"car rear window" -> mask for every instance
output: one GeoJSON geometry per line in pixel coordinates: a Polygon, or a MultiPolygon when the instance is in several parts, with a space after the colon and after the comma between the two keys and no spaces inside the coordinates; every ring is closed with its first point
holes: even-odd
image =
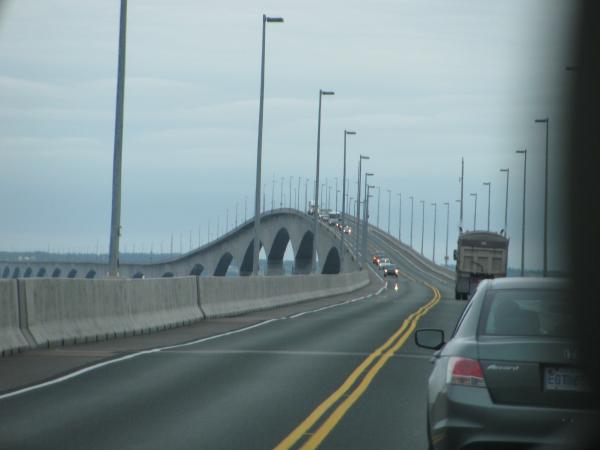
{"type": "Polygon", "coordinates": [[[479,335],[510,336],[543,336],[570,337],[574,335],[575,325],[575,312],[568,300],[573,297],[568,290],[507,289],[499,290],[492,290],[488,292],[482,312],[479,335]]]}

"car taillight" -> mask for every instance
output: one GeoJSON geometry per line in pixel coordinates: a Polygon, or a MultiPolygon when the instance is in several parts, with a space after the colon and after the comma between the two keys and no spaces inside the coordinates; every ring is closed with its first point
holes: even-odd
{"type": "Polygon", "coordinates": [[[449,359],[447,373],[447,383],[457,385],[477,387],[486,387],[485,381],[481,367],[477,360],[460,357],[450,357],[449,359]]]}

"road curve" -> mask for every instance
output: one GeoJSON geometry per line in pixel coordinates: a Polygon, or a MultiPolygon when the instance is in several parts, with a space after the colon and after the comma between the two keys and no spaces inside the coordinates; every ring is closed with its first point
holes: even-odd
{"type": "Polygon", "coordinates": [[[426,449],[425,422],[425,389],[430,368],[429,353],[414,346],[411,332],[417,327],[441,327],[450,333],[465,304],[452,299],[453,285],[436,274],[428,274],[379,237],[373,236],[369,245],[373,248],[384,248],[401,269],[401,275],[377,295],[364,297],[337,307],[306,307],[292,314],[282,315],[235,333],[228,332],[209,338],[148,352],[91,370],[60,382],[12,396],[0,396],[0,449],[74,448],[101,449],[193,448],[222,449],[307,448],[356,449],[426,449]]]}

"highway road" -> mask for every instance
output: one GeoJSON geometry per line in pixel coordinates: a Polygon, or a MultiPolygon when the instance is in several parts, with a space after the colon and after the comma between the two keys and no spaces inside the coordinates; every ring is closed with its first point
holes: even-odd
{"type": "Polygon", "coordinates": [[[290,314],[271,315],[267,320],[257,320],[249,326],[201,337],[181,344],[155,342],[154,350],[114,353],[122,359],[112,364],[93,365],[59,382],[42,386],[34,384],[18,392],[0,394],[0,449],[186,449],[191,448],[214,449],[318,448],[327,449],[427,449],[425,429],[425,404],[427,379],[431,368],[430,353],[414,345],[413,332],[416,327],[439,327],[450,333],[466,303],[454,300],[452,283],[444,276],[430,274],[417,264],[403,259],[398,251],[380,236],[371,236],[370,249],[383,249],[400,268],[401,277],[391,280],[374,295],[359,295],[336,307],[307,304],[290,314]]]}

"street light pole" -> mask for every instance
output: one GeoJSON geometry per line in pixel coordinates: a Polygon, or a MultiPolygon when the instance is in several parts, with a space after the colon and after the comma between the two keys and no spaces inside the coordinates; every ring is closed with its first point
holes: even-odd
{"type": "Polygon", "coordinates": [[[506,238],[507,234],[507,223],[508,203],[508,197],[509,177],[509,168],[504,168],[506,169],[500,169],[500,172],[505,172],[506,174],[506,188],[505,209],[505,216],[504,235],[506,238]]]}
{"type": "Polygon", "coordinates": [[[368,243],[369,214],[368,206],[370,197],[368,191],[369,188],[375,188],[375,186],[370,186],[368,183],[368,177],[374,175],[374,173],[365,173],[365,195],[364,206],[365,204],[364,213],[364,217],[362,233],[362,261],[363,265],[367,265],[368,243]]]}
{"type": "Polygon", "coordinates": [[[423,255],[424,241],[424,220],[425,214],[424,216],[425,206],[425,201],[423,200],[421,200],[422,208],[422,230],[421,249],[421,255],[423,255]]]}
{"type": "Polygon", "coordinates": [[[524,269],[525,247],[525,228],[526,206],[526,186],[527,154],[527,150],[525,149],[523,150],[517,150],[516,153],[524,155],[524,161],[523,196],[522,222],[522,241],[521,264],[521,276],[523,277],[525,272],[524,269]]]}
{"type": "Polygon", "coordinates": [[[491,182],[483,182],[483,185],[488,186],[488,207],[487,226],[487,230],[489,233],[490,229],[490,210],[491,190],[491,182]]]}
{"type": "Polygon", "coordinates": [[[293,176],[290,176],[289,189],[289,199],[288,197],[289,205],[290,210],[292,207],[292,186],[293,176]]]}
{"type": "Polygon", "coordinates": [[[391,209],[391,190],[389,189],[387,189],[388,195],[388,225],[387,229],[388,235],[390,232],[390,227],[391,209]]]}
{"type": "Polygon", "coordinates": [[[266,22],[272,22],[279,23],[284,22],[282,18],[267,17],[263,13],[262,22],[262,43],[261,66],[261,82],[260,91],[259,114],[258,134],[257,157],[256,183],[255,194],[255,213],[254,230],[253,253],[253,275],[258,275],[258,270],[259,251],[260,243],[260,217],[261,187],[262,144],[263,122],[264,96],[265,51],[265,44],[266,22]]]}
{"type": "Polygon", "coordinates": [[[377,228],[379,228],[380,209],[380,198],[381,186],[378,186],[378,194],[377,211],[377,228]]]}
{"type": "Polygon", "coordinates": [[[346,157],[347,153],[346,149],[347,145],[347,135],[356,135],[355,131],[344,130],[344,143],[343,162],[342,203],[342,212],[341,223],[342,227],[341,242],[341,253],[340,262],[342,270],[344,269],[344,257],[345,253],[344,240],[345,231],[344,229],[345,225],[346,203],[344,200],[346,193],[346,157]]]}
{"type": "Polygon", "coordinates": [[[399,198],[399,218],[398,235],[398,239],[401,243],[401,225],[402,213],[401,215],[402,207],[402,195],[401,193],[397,193],[397,194],[399,198]]]}
{"type": "Polygon", "coordinates": [[[275,183],[275,175],[273,172],[272,188],[271,205],[271,210],[275,209],[274,208],[274,201],[275,183]]]}
{"type": "Polygon", "coordinates": [[[283,177],[281,177],[280,180],[280,208],[283,208],[283,186],[285,178],[283,177]]]}
{"type": "Polygon", "coordinates": [[[123,123],[126,50],[126,30],[127,0],[121,0],[120,15],[117,89],[114,145],[113,170],[112,206],[111,215],[111,226],[109,250],[109,276],[114,277],[118,277],[119,255],[119,244],[121,232],[121,193],[122,159],[123,123]]]}
{"type": "Polygon", "coordinates": [[[413,196],[409,196],[409,198],[411,201],[411,217],[410,236],[410,246],[412,249],[413,245],[413,233],[414,205],[414,198],[413,196]]]}
{"type": "Polygon", "coordinates": [[[313,273],[318,273],[318,270],[316,262],[316,258],[317,254],[316,249],[318,241],[318,230],[319,226],[318,222],[319,218],[319,209],[318,204],[319,196],[319,192],[320,150],[321,120],[321,114],[322,96],[334,95],[334,91],[324,91],[320,89],[319,92],[318,121],[317,146],[316,171],[315,186],[315,203],[314,226],[313,240],[312,259],[312,265],[313,273]]]}
{"type": "Polygon", "coordinates": [[[470,195],[474,197],[475,201],[474,205],[474,220],[473,231],[477,230],[476,229],[476,223],[477,205],[477,193],[471,193],[470,195]]]}
{"type": "Polygon", "coordinates": [[[436,233],[437,213],[437,203],[432,203],[432,206],[434,206],[434,218],[433,237],[433,255],[432,260],[435,264],[435,257],[436,237],[436,233]]]}
{"type": "Polygon", "coordinates": [[[307,207],[308,190],[308,184],[309,180],[307,177],[305,180],[305,200],[304,204],[305,204],[304,210],[306,213],[308,206],[307,207]]]}
{"type": "Polygon", "coordinates": [[[339,194],[338,185],[338,177],[335,177],[335,193],[336,191],[335,200],[335,212],[338,212],[338,192],[339,194]]]}
{"type": "Polygon", "coordinates": [[[544,221],[543,244],[543,277],[547,277],[547,233],[548,211],[548,144],[549,122],[549,118],[547,117],[544,119],[536,119],[535,123],[546,123],[546,138],[545,161],[545,184],[544,207],[544,221]]]}
{"type": "Polygon", "coordinates": [[[301,209],[300,206],[300,196],[301,178],[299,175],[298,180],[297,192],[296,201],[296,207],[299,211],[301,209]]]}
{"type": "Polygon", "coordinates": [[[448,250],[449,230],[449,213],[450,207],[449,209],[450,203],[448,202],[444,202],[443,204],[448,207],[447,208],[447,225],[446,236],[445,255],[445,259],[444,257],[445,262],[445,266],[447,266],[449,257],[448,254],[448,250]]]}
{"type": "Polygon", "coordinates": [[[357,186],[356,209],[356,245],[356,255],[360,265],[362,261],[359,256],[362,250],[360,239],[361,234],[360,213],[361,191],[362,162],[363,159],[367,160],[371,158],[369,156],[359,155],[358,177],[357,186]]]}

